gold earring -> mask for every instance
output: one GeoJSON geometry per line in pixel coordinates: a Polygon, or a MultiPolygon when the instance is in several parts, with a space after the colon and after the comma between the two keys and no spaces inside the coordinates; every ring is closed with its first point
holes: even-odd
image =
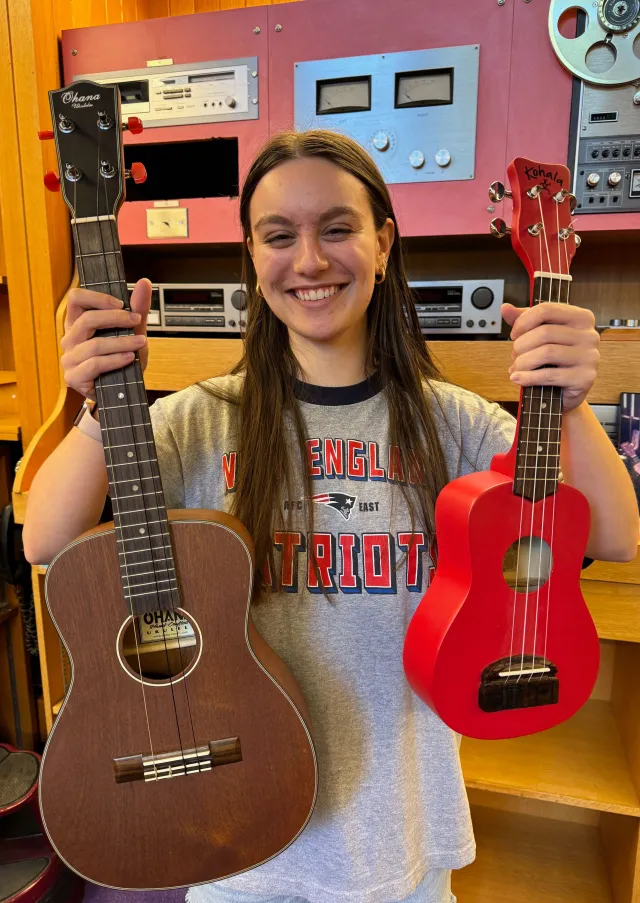
{"type": "Polygon", "coordinates": [[[264,298],[264,296],[260,287],[259,281],[257,279],[256,284],[256,293],[259,297],[264,298]]]}
{"type": "Polygon", "coordinates": [[[386,275],[386,263],[383,262],[381,266],[381,272],[375,274],[375,283],[379,285],[383,283],[385,279],[386,275]]]}

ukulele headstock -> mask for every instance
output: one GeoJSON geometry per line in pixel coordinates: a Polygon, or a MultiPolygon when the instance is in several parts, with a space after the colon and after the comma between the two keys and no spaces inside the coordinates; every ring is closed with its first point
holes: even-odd
{"type": "Polygon", "coordinates": [[[540,163],[524,158],[515,158],[507,167],[510,190],[499,182],[494,182],[488,191],[491,201],[498,202],[509,196],[513,202],[513,216],[511,228],[499,217],[491,221],[491,232],[498,237],[511,234],[513,247],[532,278],[535,272],[569,275],[570,266],[581,239],[574,232],[573,216],[576,200],[569,190],[570,174],[567,166],[540,163]]]}
{"type": "MultiPolygon", "coordinates": [[[[125,195],[124,183],[122,133],[119,91],[117,87],[82,81],[49,93],[53,128],[51,137],[55,140],[62,194],[75,220],[116,215],[125,195]]],[[[40,137],[49,137],[49,133],[40,137]]]]}

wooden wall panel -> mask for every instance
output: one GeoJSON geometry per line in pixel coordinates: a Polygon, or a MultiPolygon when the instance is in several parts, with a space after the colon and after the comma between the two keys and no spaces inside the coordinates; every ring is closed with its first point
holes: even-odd
{"type": "Polygon", "coordinates": [[[273,3],[293,2],[291,0],[50,0],[58,34],[67,29],[119,23],[215,11],[222,9],[231,9],[266,5],[273,3]]]}

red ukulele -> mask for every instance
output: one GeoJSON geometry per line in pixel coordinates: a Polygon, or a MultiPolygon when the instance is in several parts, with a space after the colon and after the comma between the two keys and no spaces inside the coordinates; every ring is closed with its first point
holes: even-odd
{"type": "MultiPolygon", "coordinates": [[[[582,493],[558,480],[562,416],[562,388],[533,386],[521,390],[516,437],[509,453],[494,456],[489,471],[470,474],[448,483],[436,499],[438,565],[433,581],[410,622],[404,646],[404,670],[412,688],[453,730],[474,738],[496,739],[520,736],[547,729],[571,717],[588,700],[599,670],[598,637],[580,590],[580,571],[589,532],[590,510],[582,493]]],[[[513,200],[512,244],[530,275],[530,305],[546,301],[568,304],[571,279],[568,271],[578,243],[571,223],[573,199],[566,188],[570,181],[568,168],[517,158],[507,167],[513,200]]],[[[493,183],[490,194],[495,201],[510,195],[500,183],[493,183]]],[[[500,236],[510,231],[502,220],[492,221],[492,231],[500,236]]]]}

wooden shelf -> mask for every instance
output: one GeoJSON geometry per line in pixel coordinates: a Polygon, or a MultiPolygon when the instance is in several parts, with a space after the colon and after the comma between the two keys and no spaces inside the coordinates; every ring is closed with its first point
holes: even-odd
{"type": "Polygon", "coordinates": [[[592,699],[568,721],[552,729],[526,737],[496,741],[482,741],[464,738],[461,745],[461,756],[466,785],[471,788],[562,803],[585,808],[636,816],[640,816],[640,800],[633,782],[618,729],[608,702],[592,699]]]}
{"type": "Polygon", "coordinates": [[[476,861],[467,868],[453,873],[453,890],[461,903],[531,903],[533,899],[553,903],[611,903],[612,897],[598,830],[595,826],[496,811],[483,807],[473,807],[472,814],[478,849],[476,861]]]}
{"type": "MultiPolygon", "coordinates": [[[[149,365],[145,373],[146,389],[158,391],[176,391],[201,380],[227,372],[241,358],[242,342],[238,339],[201,339],[149,336],[149,365]]],[[[501,401],[518,401],[521,389],[509,380],[508,370],[511,360],[511,343],[507,341],[451,341],[437,340],[429,342],[429,348],[436,362],[448,379],[490,398],[501,401]]],[[[632,342],[601,342],[599,375],[589,397],[590,403],[619,404],[620,385],[628,392],[640,392],[640,341],[632,342]]]]}
{"type": "Polygon", "coordinates": [[[583,580],[581,584],[582,592],[601,639],[640,643],[640,586],[634,583],[616,583],[603,581],[583,580]]]}

